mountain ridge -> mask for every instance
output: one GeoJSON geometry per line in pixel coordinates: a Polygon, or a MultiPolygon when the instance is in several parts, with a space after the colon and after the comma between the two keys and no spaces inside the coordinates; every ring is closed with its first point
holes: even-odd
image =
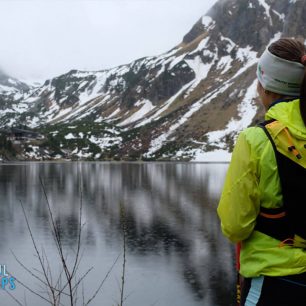
{"type": "MultiPolygon", "coordinates": [[[[93,159],[117,159],[172,160],[218,160],[222,157],[227,160],[239,131],[255,123],[262,118],[263,110],[256,98],[256,80],[255,71],[258,58],[268,44],[284,35],[300,37],[305,24],[300,13],[296,17],[295,13],[300,10],[304,11],[303,0],[289,2],[285,0],[253,0],[249,1],[235,0],[219,0],[204,16],[200,18],[177,46],[158,56],[145,57],[111,69],[92,72],[73,70],[47,81],[41,87],[29,89],[19,102],[25,108],[18,115],[0,116],[2,126],[22,123],[33,128],[49,126],[49,130],[60,124],[67,125],[77,125],[85,121],[98,126],[105,123],[122,135],[121,140],[115,134],[116,144],[105,147],[102,144],[105,131],[95,135],[98,154],[87,157],[93,159]]],[[[75,139],[85,143],[85,149],[91,143],[89,131],[81,137],[75,132],[75,139]]],[[[75,147],[70,148],[72,153],[78,149],[71,157],[83,156],[82,149],[75,143],[75,147]]],[[[60,147],[68,144],[62,139],[58,139],[60,147]]]]}

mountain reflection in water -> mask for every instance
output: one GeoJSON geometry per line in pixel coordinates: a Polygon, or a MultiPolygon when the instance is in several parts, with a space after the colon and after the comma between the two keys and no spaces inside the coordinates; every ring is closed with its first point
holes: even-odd
{"type": "MultiPolygon", "coordinates": [[[[0,165],[0,249],[2,256],[1,264],[6,264],[9,271],[18,278],[28,280],[28,284],[35,287],[37,283],[17,264],[10,252],[10,248],[29,267],[38,267],[29,235],[19,201],[24,203],[35,238],[39,245],[43,245],[51,261],[55,263],[57,259],[48,224],[47,209],[39,178],[43,180],[65,247],[75,249],[77,241],[79,204],[81,197],[83,202],[83,219],[85,223],[82,234],[83,256],[80,271],[93,266],[94,270],[85,282],[85,295],[90,296],[119,254],[121,256],[105,285],[92,305],[115,305],[119,300],[119,287],[122,265],[122,221],[120,215],[120,207],[124,207],[127,232],[126,300],[125,305],[142,306],[146,305],[179,306],[205,305],[210,306],[227,306],[234,305],[234,255],[232,246],[222,237],[216,211],[217,204],[227,168],[227,164],[153,163],[33,163],[35,164],[0,165]]],[[[26,299],[29,305],[36,306],[44,305],[42,301],[26,292],[26,299]]],[[[19,284],[13,294],[24,301],[24,290],[19,284]]],[[[13,300],[4,293],[0,293],[7,305],[15,305],[13,300]]]]}

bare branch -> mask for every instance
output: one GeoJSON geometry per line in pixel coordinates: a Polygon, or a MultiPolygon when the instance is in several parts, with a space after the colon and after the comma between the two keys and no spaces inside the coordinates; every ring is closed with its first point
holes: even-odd
{"type": "MultiPolygon", "coordinates": [[[[17,283],[18,283],[24,287],[26,289],[35,295],[39,297],[48,303],[52,305],[52,302],[47,299],[38,293],[36,292],[26,285],[21,281],[14,276],[15,279],[17,283]]],[[[11,274],[8,271],[6,272],[9,274],[11,274]]]]}
{"type": "Polygon", "coordinates": [[[61,242],[61,238],[60,233],[54,219],[49,200],[41,177],[39,177],[40,181],[46,201],[47,206],[49,215],[51,222],[51,226],[54,233],[55,241],[58,247],[58,250],[63,269],[65,274],[69,290],[70,302],[71,306],[73,306],[72,286],[71,281],[72,283],[72,276],[67,265],[67,262],[63,253],[63,250],[61,242]]]}
{"type": "Polygon", "coordinates": [[[123,306],[124,300],[125,302],[124,295],[125,278],[126,264],[126,231],[127,233],[126,224],[126,218],[124,206],[123,207],[122,202],[120,206],[120,211],[122,223],[123,241],[123,258],[122,269],[121,286],[120,293],[121,291],[120,302],[120,306],[123,306]]]}
{"type": "Polygon", "coordinates": [[[43,280],[35,274],[20,261],[12,250],[10,248],[10,251],[15,259],[21,267],[25,270],[31,275],[35,278],[42,283],[47,286],[48,284],[43,280]]]}
{"type": "Polygon", "coordinates": [[[75,273],[77,268],[79,255],[81,242],[81,238],[82,222],[82,217],[83,199],[82,187],[81,185],[80,192],[80,203],[79,214],[78,231],[78,236],[77,251],[74,266],[72,270],[71,276],[72,275],[73,277],[75,273]]]}
{"type": "Polygon", "coordinates": [[[85,306],[92,302],[98,293],[101,289],[109,275],[113,269],[117,262],[120,257],[120,253],[118,256],[111,267],[110,268],[104,278],[95,292],[92,296],[87,302],[85,305],[85,306]]]}
{"type": "Polygon", "coordinates": [[[24,298],[25,306],[27,306],[26,292],[24,290],[24,298]]]}
{"type": "Polygon", "coordinates": [[[18,305],[23,306],[24,306],[21,302],[8,291],[7,290],[3,290],[18,304],[18,305]]]}
{"type": "Polygon", "coordinates": [[[52,288],[52,284],[51,284],[44,266],[43,260],[38,250],[33,234],[27,217],[22,201],[20,201],[21,206],[22,208],[23,214],[25,218],[28,230],[30,234],[33,246],[34,246],[35,251],[40,263],[41,267],[43,271],[44,276],[49,288],[50,288],[51,291],[54,298],[54,292],[52,288]]]}
{"type": "MultiPolygon", "coordinates": [[[[22,210],[35,252],[34,256],[38,259],[40,266],[38,269],[34,267],[31,269],[20,261],[12,250],[11,251],[15,259],[23,269],[39,282],[37,290],[34,290],[20,280],[15,278],[18,283],[30,292],[42,299],[49,304],[53,306],[64,305],[60,302],[64,295],[70,300],[69,305],[72,306],[82,303],[83,306],[88,305],[94,300],[106,281],[121,255],[117,257],[91,297],[85,302],[84,284],[84,280],[93,269],[93,267],[89,268],[81,277],[77,276],[83,255],[84,250],[81,248],[82,232],[85,223],[82,223],[83,213],[83,201],[82,176],[80,176],[80,200],[77,229],[77,246],[73,245],[72,253],[68,247],[66,255],[66,248],[63,247],[61,233],[61,228],[59,223],[53,208],[48,198],[45,186],[41,177],[39,177],[40,182],[43,192],[47,209],[49,224],[52,236],[59,258],[60,265],[58,273],[53,270],[46,252],[43,245],[40,251],[34,236],[23,204],[20,200],[22,210]],[[82,285],[82,297],[79,296],[80,292],[80,285],[82,285]]],[[[126,256],[125,257],[126,247],[125,236],[126,232],[125,222],[123,226],[124,238],[123,271],[121,281],[121,306],[125,300],[123,297],[124,287],[126,256]]],[[[19,301],[14,299],[19,305],[23,305],[19,301]]]]}
{"type": "Polygon", "coordinates": [[[75,284],[72,289],[75,290],[76,290],[79,285],[84,279],[93,269],[93,267],[92,267],[88,269],[83,275],[75,284]]]}

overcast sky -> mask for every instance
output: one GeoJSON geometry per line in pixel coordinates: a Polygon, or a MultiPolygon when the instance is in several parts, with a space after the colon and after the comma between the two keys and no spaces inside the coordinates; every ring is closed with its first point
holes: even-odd
{"type": "Polygon", "coordinates": [[[0,0],[0,27],[1,31],[0,44],[0,67],[14,77],[27,80],[43,80],[67,72],[71,69],[92,70],[99,70],[125,64],[141,57],[161,54],[178,44],[193,25],[218,0],[0,0]]]}

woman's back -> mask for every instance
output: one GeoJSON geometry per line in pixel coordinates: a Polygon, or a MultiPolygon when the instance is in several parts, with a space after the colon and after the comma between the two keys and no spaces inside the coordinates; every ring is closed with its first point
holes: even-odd
{"type": "Polygon", "coordinates": [[[259,96],[267,111],[265,118],[268,122],[259,126],[249,128],[240,133],[232,157],[218,209],[223,233],[232,241],[240,245],[240,251],[237,255],[240,265],[239,274],[245,278],[242,305],[306,305],[306,225],[304,221],[306,213],[306,202],[303,195],[306,184],[306,70],[304,66],[306,62],[306,49],[302,43],[293,39],[280,39],[269,47],[260,58],[257,71],[259,96]]]}

